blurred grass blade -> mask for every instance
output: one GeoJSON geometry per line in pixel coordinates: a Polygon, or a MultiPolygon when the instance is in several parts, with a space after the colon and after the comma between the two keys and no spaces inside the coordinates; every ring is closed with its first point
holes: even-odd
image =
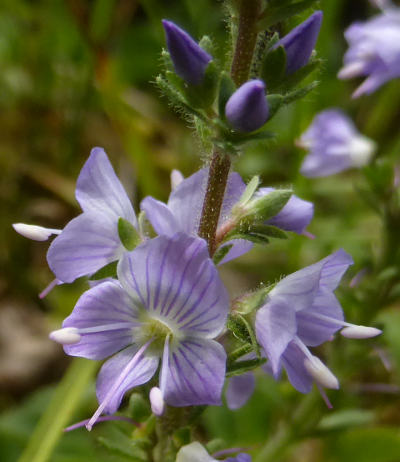
{"type": "Polygon", "coordinates": [[[33,434],[18,462],[45,462],[50,460],[53,451],[65,428],[70,420],[90,380],[94,375],[98,366],[96,362],[78,358],[73,360],[66,373],[57,388],[52,400],[39,421],[37,426],[33,434]]]}

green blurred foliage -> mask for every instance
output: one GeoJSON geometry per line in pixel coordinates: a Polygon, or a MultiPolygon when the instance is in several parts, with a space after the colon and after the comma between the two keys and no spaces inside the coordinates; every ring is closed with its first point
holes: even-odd
{"type": "MultiPolygon", "coordinates": [[[[256,144],[237,160],[235,167],[247,180],[257,173],[266,186],[292,186],[297,195],[316,204],[315,218],[309,228],[316,240],[294,235],[287,241],[276,240],[222,269],[222,275],[234,296],[314,262],[341,246],[354,256],[355,264],[345,278],[339,295],[348,318],[360,323],[378,323],[386,329],[383,338],[360,342],[338,338],[320,351],[341,382],[341,391],[329,393],[335,411],[328,411],[317,393],[303,397],[284,380],[280,384],[258,372],[256,393],[242,410],[230,411],[224,407],[208,409],[204,415],[201,437],[222,438],[227,446],[247,446],[264,461],[329,462],[397,462],[400,458],[399,410],[400,332],[398,246],[396,222],[385,228],[386,202],[371,205],[378,197],[369,195],[372,186],[382,198],[386,186],[394,171],[386,169],[399,163],[400,140],[398,129],[400,95],[398,80],[389,83],[369,97],[351,100],[356,81],[340,81],[336,78],[346,46],[342,32],[352,21],[370,16],[376,12],[366,0],[325,0],[320,4],[325,16],[317,51],[324,62],[319,87],[303,100],[280,111],[268,128],[278,134],[275,140],[256,144]],[[341,107],[352,117],[360,131],[375,140],[379,147],[378,158],[368,172],[352,171],[321,179],[307,180],[298,174],[304,153],[293,145],[318,111],[332,106],[341,107]],[[365,267],[368,271],[360,285],[351,291],[347,287],[352,276],[365,267]]],[[[0,202],[0,267],[6,269],[0,275],[1,312],[11,301],[34,317],[39,312],[46,331],[59,325],[86,286],[85,280],[57,288],[43,301],[36,296],[53,277],[46,265],[46,243],[29,242],[14,232],[10,224],[21,221],[60,228],[80,211],[74,199],[74,182],[92,146],[104,146],[136,206],[148,193],[164,201],[169,195],[169,172],[176,167],[187,176],[203,163],[206,153],[185,122],[170,110],[152,83],[159,71],[160,52],[165,43],[160,21],[164,17],[175,21],[197,38],[207,33],[215,42],[215,56],[229,67],[229,58],[223,50],[228,40],[222,3],[210,0],[36,0],[3,0],[0,4],[0,202]]],[[[30,396],[17,395],[13,386],[1,387],[0,406],[4,411],[0,419],[0,458],[6,462],[18,460],[49,400],[65,414],[67,403],[55,400],[54,386],[41,388],[34,379],[23,388],[30,396]]],[[[61,437],[50,460],[60,462],[134,460],[115,450],[113,457],[103,450],[97,437],[109,438],[114,428],[105,422],[89,434],[81,429],[61,437]]],[[[81,404],[72,408],[66,425],[89,416],[95,405],[93,377],[81,404]]],[[[278,27],[283,33],[307,16],[310,11],[278,27]]],[[[117,424],[124,435],[133,432],[128,424],[117,424]]],[[[38,383],[48,383],[45,367],[38,383]]],[[[58,362],[63,353],[58,348],[55,358],[58,362]]]]}

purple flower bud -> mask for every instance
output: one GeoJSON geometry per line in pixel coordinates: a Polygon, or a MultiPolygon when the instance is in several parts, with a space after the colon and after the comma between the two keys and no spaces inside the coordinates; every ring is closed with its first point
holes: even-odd
{"type": "Polygon", "coordinates": [[[286,75],[294,74],[293,73],[307,64],[309,60],[316,43],[322,22],[323,15],[322,11],[316,11],[306,20],[296,27],[279,41],[274,47],[283,46],[285,50],[287,59],[286,64],[286,75]]]}
{"type": "Polygon", "coordinates": [[[179,76],[189,84],[193,85],[197,85],[202,82],[207,65],[212,60],[212,56],[202,49],[191,36],[172,22],[167,20],[161,20],[166,34],[167,47],[177,75],[179,76]]]}
{"type": "Polygon", "coordinates": [[[225,108],[225,114],[228,121],[233,128],[240,132],[251,132],[259,128],[264,125],[268,118],[269,112],[268,104],[265,95],[265,85],[263,81],[259,80],[250,80],[237,89],[229,99],[225,108]]]}

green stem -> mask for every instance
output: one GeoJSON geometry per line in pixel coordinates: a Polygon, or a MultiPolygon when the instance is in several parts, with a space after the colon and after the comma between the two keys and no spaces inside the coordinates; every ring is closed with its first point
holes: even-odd
{"type": "MultiPolygon", "coordinates": [[[[228,155],[215,149],[214,150],[210,164],[207,186],[202,211],[199,228],[199,236],[207,240],[209,249],[210,256],[214,255],[216,248],[216,236],[217,228],[231,165],[231,161],[228,155]]],[[[261,0],[240,0],[239,9],[239,25],[237,38],[231,71],[231,76],[238,87],[248,79],[255,49],[257,37],[257,22],[261,9],[261,0]]]]}

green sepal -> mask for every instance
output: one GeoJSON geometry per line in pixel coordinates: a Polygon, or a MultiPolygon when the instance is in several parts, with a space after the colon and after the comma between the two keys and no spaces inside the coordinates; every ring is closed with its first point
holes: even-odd
{"type": "Polygon", "coordinates": [[[285,50],[283,46],[280,46],[275,49],[269,51],[263,59],[261,65],[261,78],[266,84],[269,93],[273,93],[281,84],[285,77],[286,69],[286,54],[285,50]]]}
{"type": "Polygon", "coordinates": [[[258,23],[258,27],[260,31],[268,28],[273,25],[277,23],[288,19],[293,16],[298,14],[307,9],[311,7],[317,0],[304,0],[296,2],[291,2],[279,0],[280,1],[276,1],[269,5],[261,15],[258,23]]]}
{"type": "Polygon", "coordinates": [[[250,226],[249,231],[252,233],[263,235],[267,237],[270,237],[280,239],[286,239],[289,237],[288,236],[283,230],[278,227],[272,225],[260,224],[255,224],[250,226]]]}
{"type": "Polygon", "coordinates": [[[213,261],[215,265],[218,265],[224,258],[229,252],[230,250],[233,246],[233,244],[229,244],[229,245],[222,246],[218,248],[213,257],[213,261]]]}
{"type": "Polygon", "coordinates": [[[214,53],[214,46],[209,36],[206,35],[202,37],[198,43],[199,46],[205,51],[211,55],[215,54],[214,53]]]}
{"type": "Polygon", "coordinates": [[[228,378],[234,376],[241,375],[258,367],[262,365],[267,361],[266,358],[257,358],[255,359],[235,362],[227,365],[226,376],[228,378]]]}
{"type": "Polygon", "coordinates": [[[269,243],[269,238],[287,239],[288,237],[284,231],[277,227],[271,225],[257,224],[258,223],[250,225],[240,225],[235,229],[230,232],[225,236],[224,241],[228,241],[232,239],[244,239],[255,243],[264,245],[269,243]]]}
{"type": "Polygon", "coordinates": [[[253,292],[249,293],[237,298],[232,305],[232,309],[239,313],[246,315],[251,313],[255,310],[261,307],[265,302],[267,296],[269,292],[275,285],[269,285],[269,286],[258,289],[253,292]]]}
{"type": "MultiPolygon", "coordinates": [[[[261,130],[253,133],[240,133],[236,132],[232,133],[228,136],[229,141],[234,145],[240,146],[239,145],[253,141],[257,141],[269,139],[276,137],[274,133],[267,130],[261,130]]],[[[270,120],[270,116],[269,118],[268,120],[270,120]]]]}
{"type": "Polygon", "coordinates": [[[221,76],[219,87],[218,102],[218,111],[221,118],[225,119],[225,107],[227,102],[232,95],[236,91],[236,87],[233,81],[229,75],[224,71],[221,76]]]}
{"type": "Polygon", "coordinates": [[[251,198],[252,198],[260,183],[260,179],[258,175],[252,177],[252,178],[246,186],[246,187],[240,199],[239,200],[238,205],[241,206],[246,205],[251,198]]]}
{"type": "Polygon", "coordinates": [[[165,71],[174,72],[174,67],[171,59],[170,54],[166,49],[162,49],[161,54],[161,60],[165,71]]]}
{"type": "Polygon", "coordinates": [[[109,263],[100,269],[90,277],[90,280],[99,280],[104,279],[109,277],[116,278],[117,276],[117,267],[118,261],[117,261],[109,263]]]}
{"type": "Polygon", "coordinates": [[[136,439],[138,438],[133,439],[127,434],[114,425],[108,431],[107,437],[99,436],[96,440],[101,444],[112,454],[116,456],[121,456],[127,458],[133,462],[144,462],[148,461],[147,452],[148,449],[151,444],[150,440],[146,438],[136,439]]]}
{"type": "Polygon", "coordinates": [[[238,239],[247,240],[256,244],[265,245],[269,243],[269,239],[266,236],[255,233],[248,232],[244,232],[236,231],[237,232],[232,232],[226,235],[226,240],[238,239]]]}
{"type": "Polygon", "coordinates": [[[138,215],[137,219],[138,221],[138,225],[139,231],[142,236],[146,236],[152,238],[157,236],[157,234],[154,229],[150,222],[147,218],[146,214],[144,210],[142,210],[138,215]]]}
{"type": "Polygon", "coordinates": [[[132,418],[135,422],[142,422],[146,420],[151,414],[151,409],[149,403],[149,401],[144,398],[140,393],[132,393],[129,399],[129,403],[128,407],[129,413],[132,418]]]}
{"type": "Polygon", "coordinates": [[[302,67],[292,74],[283,79],[282,84],[279,88],[283,89],[286,92],[297,85],[307,77],[313,72],[319,68],[323,60],[316,58],[312,58],[306,65],[302,67]]]}
{"type": "Polygon", "coordinates": [[[190,443],[191,441],[191,429],[189,426],[185,426],[180,428],[173,433],[172,437],[174,444],[176,448],[179,448],[190,443]]]}
{"type": "Polygon", "coordinates": [[[252,224],[263,222],[277,215],[286,204],[292,195],[292,191],[285,189],[277,189],[251,201],[248,205],[247,210],[244,215],[240,216],[239,228],[247,231],[246,226],[254,225],[252,224]]]}
{"type": "Polygon", "coordinates": [[[189,105],[195,108],[205,109],[209,109],[212,105],[216,97],[219,78],[219,70],[215,62],[216,61],[210,61],[205,71],[203,79],[201,83],[197,85],[185,85],[185,95],[189,105]]]}
{"type": "Polygon", "coordinates": [[[269,94],[271,95],[267,95],[267,101],[269,109],[269,120],[271,120],[284,103],[284,96],[283,96],[279,94],[269,94]]]}
{"type": "Polygon", "coordinates": [[[290,104],[295,101],[304,97],[305,96],[315,88],[319,85],[319,81],[314,81],[304,87],[298,89],[290,92],[284,95],[283,100],[283,104],[286,105],[290,104]]]}
{"type": "Polygon", "coordinates": [[[138,232],[134,226],[128,221],[124,218],[120,217],[118,221],[118,232],[121,242],[125,248],[129,251],[133,250],[137,245],[141,243],[142,240],[138,232]]]}
{"type": "Polygon", "coordinates": [[[259,346],[257,342],[254,330],[250,323],[246,319],[242,314],[233,312],[229,314],[227,322],[227,328],[232,332],[235,337],[243,342],[252,344],[252,349],[259,355],[259,346]]]}

